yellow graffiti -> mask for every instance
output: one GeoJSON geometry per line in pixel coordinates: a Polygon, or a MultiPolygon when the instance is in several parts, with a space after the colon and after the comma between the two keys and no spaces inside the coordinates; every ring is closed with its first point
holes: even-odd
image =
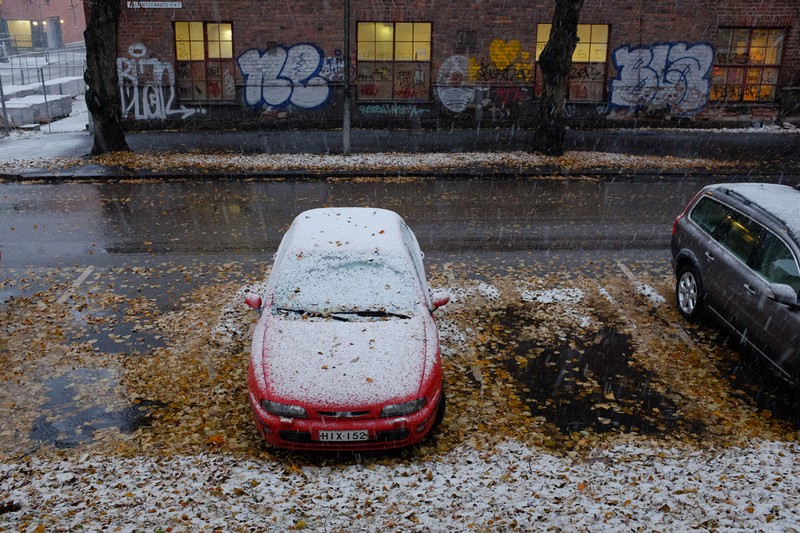
{"type": "Polygon", "coordinates": [[[477,58],[473,57],[468,57],[468,68],[467,76],[468,80],[473,82],[478,80],[478,76],[481,69],[481,65],[477,58]]]}
{"type": "Polygon", "coordinates": [[[501,39],[494,39],[490,45],[490,58],[495,67],[499,70],[505,69],[513,64],[520,54],[521,50],[521,44],[519,40],[505,41],[501,39]]]}

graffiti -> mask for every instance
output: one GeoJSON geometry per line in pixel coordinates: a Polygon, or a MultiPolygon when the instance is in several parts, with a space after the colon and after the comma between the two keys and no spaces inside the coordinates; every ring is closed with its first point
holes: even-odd
{"type": "Polygon", "coordinates": [[[716,53],[716,58],[715,63],[725,65],[731,64],[736,65],[742,65],[746,64],[750,62],[750,57],[747,53],[725,52],[720,51],[716,53]]]}
{"type": "Polygon", "coordinates": [[[471,63],[470,70],[470,79],[479,81],[494,82],[528,82],[532,80],[532,63],[530,59],[530,53],[522,50],[519,40],[505,41],[497,38],[490,45],[489,58],[482,58],[479,63],[475,58],[470,58],[471,63]]]}
{"type": "Polygon", "coordinates": [[[740,85],[713,85],[711,88],[711,100],[720,100],[739,101],[744,100],[748,101],[769,100],[773,97],[774,86],[770,85],[745,85],[744,87],[740,85]]]}
{"type": "Polygon", "coordinates": [[[422,107],[411,105],[385,104],[376,104],[372,105],[359,105],[359,112],[363,115],[380,115],[401,116],[405,116],[414,118],[422,116],[430,113],[430,109],[422,107]]]}
{"type": "Polygon", "coordinates": [[[471,64],[471,71],[475,72],[473,79],[484,82],[513,82],[522,83],[529,82],[533,80],[531,65],[527,64],[518,63],[500,68],[488,59],[484,58],[478,63],[474,58],[470,58],[471,64]]]}
{"type": "Polygon", "coordinates": [[[443,62],[438,73],[436,93],[445,108],[454,113],[460,113],[466,110],[475,97],[475,88],[463,85],[468,77],[469,60],[466,56],[460,55],[450,57],[443,62]]]}
{"type": "Polygon", "coordinates": [[[276,46],[262,52],[256,49],[249,49],[236,60],[244,79],[244,100],[247,105],[253,108],[267,107],[280,108],[291,105],[303,109],[312,109],[320,107],[328,101],[331,93],[327,81],[321,74],[324,64],[323,52],[312,44],[302,43],[288,47],[276,46]]]}
{"type": "Polygon", "coordinates": [[[513,104],[517,104],[523,100],[523,89],[516,87],[498,87],[493,89],[492,93],[495,97],[495,101],[503,107],[506,107],[513,104]]]}
{"type": "Polygon", "coordinates": [[[581,64],[577,65],[573,65],[567,79],[572,80],[603,81],[605,74],[604,64],[597,65],[591,64],[581,64]]]}
{"type": "Polygon", "coordinates": [[[588,101],[595,102],[603,100],[603,94],[606,72],[604,63],[593,63],[585,64],[573,64],[570,72],[568,76],[568,99],[574,101],[588,101]]]}
{"type": "Polygon", "coordinates": [[[225,92],[229,94],[235,94],[235,79],[234,75],[230,70],[226,70],[223,75],[223,81],[225,88],[225,92]]]}
{"type": "Polygon", "coordinates": [[[395,97],[402,99],[421,99],[426,98],[428,92],[425,80],[426,78],[425,73],[419,66],[412,70],[397,69],[395,74],[396,80],[395,97]]]}
{"type": "Polygon", "coordinates": [[[711,67],[714,55],[712,47],[706,44],[695,44],[678,43],[674,44],[657,44],[648,48],[642,47],[632,49],[626,46],[618,48],[612,55],[617,74],[610,87],[610,105],[631,108],[651,107],[663,108],[675,113],[691,113],[706,105],[709,95],[711,67]]]}
{"type": "Polygon", "coordinates": [[[360,70],[358,76],[358,82],[371,81],[391,81],[391,70],[388,66],[382,65],[374,65],[364,64],[360,70]]]}
{"type": "Polygon", "coordinates": [[[174,107],[176,98],[175,83],[176,79],[175,72],[171,64],[163,62],[156,58],[145,58],[148,49],[142,44],[137,43],[128,48],[129,58],[117,58],[117,74],[122,106],[122,117],[133,116],[136,120],[163,119],[178,116],[184,120],[197,113],[206,113],[203,108],[192,108],[182,105],[178,108],[174,107]]]}
{"type": "Polygon", "coordinates": [[[520,86],[533,82],[533,64],[530,53],[523,50],[519,40],[506,41],[501,39],[495,39],[490,44],[488,57],[479,58],[462,55],[455,55],[448,58],[442,63],[437,78],[436,94],[444,107],[450,112],[463,113],[471,104],[482,110],[487,109],[491,110],[493,115],[510,113],[508,106],[528,98],[527,90],[519,90],[520,86]]]}
{"type": "Polygon", "coordinates": [[[509,119],[519,115],[523,105],[526,101],[530,99],[531,92],[528,88],[508,86],[509,87],[495,87],[480,89],[481,97],[480,101],[477,107],[481,114],[488,114],[493,120],[502,119],[509,119]]]}
{"type": "Polygon", "coordinates": [[[335,57],[328,57],[324,58],[323,65],[319,75],[329,81],[344,81],[345,77],[345,70],[344,59],[338,55],[335,57]]]}

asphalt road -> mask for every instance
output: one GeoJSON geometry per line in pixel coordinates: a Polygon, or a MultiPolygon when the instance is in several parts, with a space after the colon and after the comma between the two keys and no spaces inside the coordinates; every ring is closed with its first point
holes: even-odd
{"type": "MultiPolygon", "coordinates": [[[[669,242],[673,219],[704,184],[704,179],[665,181],[655,176],[650,179],[621,182],[586,180],[511,179],[185,180],[154,180],[0,184],[0,309],[4,317],[0,354],[9,354],[0,407],[9,418],[7,450],[28,452],[45,443],[61,447],[101,445],[93,430],[115,428],[128,435],[165,411],[165,401],[150,400],[177,383],[195,383],[196,364],[218,377],[215,358],[226,355],[212,340],[221,327],[243,344],[247,334],[239,291],[262,278],[283,233],[296,215],[312,207],[356,205],[398,210],[417,235],[435,279],[433,286],[456,289],[449,319],[475,350],[509,372],[511,383],[534,411],[553,423],[556,435],[594,426],[601,433],[611,426],[706,437],[709,424],[726,439],[741,433],[739,399],[795,425],[797,416],[784,386],[725,347],[716,329],[679,323],[672,305],[669,242]],[[604,387],[586,398],[561,388],[562,375],[579,369],[604,387]],[[687,416],[721,391],[735,399],[725,403],[730,423],[714,422],[717,412],[687,416]],[[154,354],[179,358],[169,372],[136,369],[154,354]],[[695,359],[680,367],[691,375],[675,377],[661,366],[685,352],[695,359]],[[606,415],[609,394],[631,401],[633,419],[625,407],[606,415]],[[468,290],[478,290],[477,305],[458,303],[468,290]],[[517,362],[541,351],[541,368],[517,362]],[[587,331],[588,318],[602,325],[598,331],[587,331]],[[642,369],[628,363],[636,358],[650,362],[642,369]],[[553,290],[562,303],[551,308],[553,290]],[[494,291],[503,291],[506,299],[493,299],[494,291]],[[520,338],[527,331],[539,332],[531,339],[520,338]],[[706,387],[701,397],[691,387],[706,387]],[[651,389],[653,379],[665,382],[651,389]],[[590,302],[579,295],[595,294],[590,302]]],[[[232,402],[223,412],[236,410],[243,379],[233,374],[221,389],[232,402]]],[[[471,368],[470,351],[456,345],[460,334],[448,339],[457,368],[471,368]]],[[[246,435],[253,428],[243,415],[241,425],[246,435]]],[[[581,373],[570,382],[589,383],[581,373]]],[[[202,386],[194,397],[209,397],[202,386]]],[[[465,377],[452,368],[449,378],[465,377]]]]}
{"type": "Polygon", "coordinates": [[[256,180],[194,181],[124,181],[0,184],[0,248],[4,267],[88,265],[95,264],[124,265],[132,255],[162,256],[239,256],[270,257],[291,220],[302,211],[313,207],[349,205],[383,207],[399,212],[416,234],[426,254],[472,254],[487,256],[495,254],[571,252],[599,256],[631,250],[663,251],[668,248],[672,220],[704,183],[700,180],[667,182],[656,179],[638,182],[607,182],[548,180],[447,179],[312,181],[256,180]]]}

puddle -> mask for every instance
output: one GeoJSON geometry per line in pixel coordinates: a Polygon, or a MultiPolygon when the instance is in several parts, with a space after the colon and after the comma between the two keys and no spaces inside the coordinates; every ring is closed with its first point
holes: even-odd
{"type": "Polygon", "coordinates": [[[565,433],[589,429],[599,432],[616,431],[636,432],[646,434],[661,434],[680,429],[696,432],[700,430],[699,424],[683,419],[678,413],[678,407],[662,391],[656,375],[637,365],[631,357],[633,353],[630,338],[607,325],[589,337],[574,337],[555,343],[513,338],[514,332],[524,331],[533,321],[522,307],[509,307],[496,313],[493,318],[499,326],[500,338],[495,340],[494,350],[499,350],[506,369],[516,380],[520,397],[527,403],[533,416],[541,416],[565,433]]]}
{"type": "Polygon", "coordinates": [[[96,349],[103,353],[114,354],[148,353],[165,345],[160,332],[145,321],[140,321],[127,319],[126,314],[130,300],[123,300],[123,303],[100,308],[73,305],[69,311],[72,317],[76,330],[73,341],[90,341],[96,349]]]}
{"type": "Polygon", "coordinates": [[[93,442],[95,430],[115,428],[124,433],[131,433],[140,427],[149,424],[149,409],[153,404],[124,404],[119,399],[120,395],[116,390],[119,385],[116,379],[108,369],[77,369],[65,374],[51,378],[45,382],[47,399],[41,407],[42,414],[33,423],[30,438],[35,441],[44,442],[59,448],[71,448],[80,444],[93,442]]]}

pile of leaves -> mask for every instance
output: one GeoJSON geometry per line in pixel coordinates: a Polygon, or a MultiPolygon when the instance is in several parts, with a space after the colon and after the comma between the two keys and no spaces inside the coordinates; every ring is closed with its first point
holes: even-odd
{"type": "Polygon", "coordinates": [[[419,153],[381,153],[348,155],[203,153],[196,151],[182,152],[118,152],[91,157],[54,159],[38,158],[0,162],[0,172],[8,174],[28,170],[56,171],[91,165],[111,169],[123,173],[186,175],[227,174],[257,174],[261,172],[301,172],[313,174],[338,173],[370,173],[393,174],[431,172],[470,173],[477,167],[487,171],[529,172],[539,170],[547,174],[603,172],[648,172],[720,170],[738,170],[757,167],[757,161],[728,161],[704,158],[689,158],[669,156],[649,156],[601,152],[573,151],[557,157],[525,152],[419,153]]]}

